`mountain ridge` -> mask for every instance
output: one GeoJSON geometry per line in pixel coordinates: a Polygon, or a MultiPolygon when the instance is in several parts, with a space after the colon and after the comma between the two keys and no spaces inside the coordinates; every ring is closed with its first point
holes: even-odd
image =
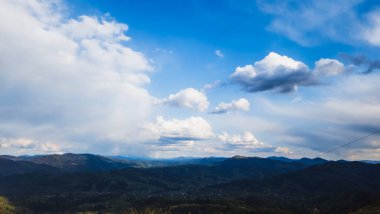
{"type": "Polygon", "coordinates": [[[123,210],[137,209],[141,213],[146,209],[153,209],[157,213],[201,213],[204,209],[211,213],[332,213],[346,213],[358,210],[374,210],[380,200],[380,164],[371,164],[354,161],[330,161],[318,158],[291,159],[280,157],[270,157],[266,158],[237,156],[229,158],[214,157],[208,158],[183,158],[168,160],[135,160],[115,158],[89,154],[64,154],[62,155],[32,156],[15,157],[14,156],[0,156],[0,195],[6,197],[22,213],[73,213],[89,211],[119,213],[123,210]]]}

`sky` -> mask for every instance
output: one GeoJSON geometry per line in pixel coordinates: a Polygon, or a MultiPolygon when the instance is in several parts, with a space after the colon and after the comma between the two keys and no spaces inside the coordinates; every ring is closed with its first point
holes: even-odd
{"type": "Polygon", "coordinates": [[[380,130],[380,3],[375,0],[308,0],[304,1],[284,0],[190,0],[183,1],[165,0],[118,1],[113,0],[1,0],[0,5],[0,153],[14,155],[65,153],[88,153],[139,157],[168,158],[182,156],[198,157],[243,155],[248,156],[320,157],[331,159],[380,160],[380,135],[373,135],[347,147],[325,154],[330,149],[380,130]]]}

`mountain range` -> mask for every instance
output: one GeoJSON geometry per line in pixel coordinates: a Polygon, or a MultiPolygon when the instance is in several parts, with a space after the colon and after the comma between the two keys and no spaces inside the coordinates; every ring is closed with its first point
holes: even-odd
{"type": "Polygon", "coordinates": [[[75,213],[82,212],[105,213],[227,213],[379,213],[380,204],[380,164],[355,161],[330,161],[319,158],[290,159],[283,157],[270,157],[266,158],[237,156],[230,158],[221,157],[160,159],[131,158],[119,156],[108,157],[90,154],[68,154],[63,155],[13,156],[0,155],[0,194],[8,203],[2,203],[2,207],[14,207],[8,213],[75,213]]]}

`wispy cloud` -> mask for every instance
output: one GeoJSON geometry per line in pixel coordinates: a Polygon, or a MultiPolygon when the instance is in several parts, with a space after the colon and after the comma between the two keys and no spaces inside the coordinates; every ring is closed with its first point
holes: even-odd
{"type": "Polygon", "coordinates": [[[365,44],[375,46],[380,46],[380,41],[379,33],[380,27],[380,10],[375,7],[363,12],[358,13],[358,7],[365,1],[361,0],[334,1],[324,0],[298,1],[288,0],[283,1],[279,0],[271,1],[263,0],[256,1],[260,9],[264,12],[274,16],[268,28],[271,31],[279,33],[300,44],[306,46],[314,46],[327,41],[331,41],[354,45],[365,44]]]}
{"type": "Polygon", "coordinates": [[[363,55],[357,55],[341,54],[342,57],[349,60],[352,63],[356,66],[357,66],[356,71],[360,72],[364,74],[368,74],[372,72],[380,70],[380,60],[373,60],[363,55]]]}
{"type": "Polygon", "coordinates": [[[221,50],[217,49],[219,50],[215,50],[215,52],[214,52],[216,56],[222,59],[223,57],[224,59],[224,55],[221,50]]]}

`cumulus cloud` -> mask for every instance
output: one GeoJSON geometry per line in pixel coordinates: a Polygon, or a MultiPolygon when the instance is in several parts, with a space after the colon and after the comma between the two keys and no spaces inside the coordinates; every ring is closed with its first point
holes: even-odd
{"type": "Polygon", "coordinates": [[[223,102],[221,103],[212,111],[209,113],[216,114],[223,114],[232,111],[239,111],[237,110],[245,111],[249,111],[250,107],[250,104],[248,100],[244,98],[241,98],[237,100],[233,100],[229,103],[225,103],[223,102]]]}
{"type": "Polygon", "coordinates": [[[290,151],[288,148],[284,147],[275,147],[269,144],[259,141],[251,132],[246,131],[242,135],[236,134],[231,135],[225,132],[217,136],[218,140],[219,140],[224,143],[223,145],[223,149],[228,150],[248,150],[254,152],[275,152],[288,154],[290,151]]]}
{"type": "Polygon", "coordinates": [[[107,141],[111,147],[113,141],[132,142],[149,111],[153,99],[143,85],[150,82],[149,73],[153,70],[147,58],[141,53],[128,47],[127,25],[116,21],[109,17],[80,16],[79,18],[65,18],[66,12],[62,11],[65,6],[59,1],[36,1],[6,0],[0,2],[0,75],[0,128],[0,135],[12,138],[30,138],[39,141],[68,142],[86,147],[90,152],[93,141],[107,141]],[[87,142],[91,135],[91,142],[87,142]]]}
{"type": "Polygon", "coordinates": [[[193,141],[197,141],[209,139],[214,136],[212,129],[210,125],[206,120],[201,117],[191,117],[183,120],[177,119],[165,120],[162,116],[158,116],[155,123],[151,124],[147,129],[154,135],[153,139],[157,139],[165,144],[172,144],[184,142],[188,143],[193,141]]]}
{"type": "Polygon", "coordinates": [[[225,132],[220,135],[218,135],[218,139],[223,142],[230,146],[237,147],[252,148],[265,146],[266,144],[263,143],[256,139],[254,135],[250,132],[245,132],[241,135],[231,135],[225,132]]]}
{"type": "Polygon", "coordinates": [[[299,86],[310,86],[317,85],[321,83],[330,76],[342,74],[345,70],[344,64],[334,59],[322,58],[315,62],[315,68],[312,70],[304,63],[293,59],[287,56],[281,55],[271,51],[264,59],[248,65],[236,68],[234,73],[230,77],[231,81],[241,85],[245,91],[252,92],[256,92],[272,90],[277,92],[284,93],[292,92],[297,90],[299,86]]]}
{"type": "Polygon", "coordinates": [[[215,55],[220,58],[222,58],[220,59],[224,58],[224,55],[221,50],[217,49],[219,50],[215,50],[215,55]]]}
{"type": "Polygon", "coordinates": [[[202,92],[193,88],[186,88],[174,94],[169,95],[169,97],[161,100],[158,102],[167,105],[177,107],[181,107],[199,111],[203,112],[208,109],[209,103],[206,95],[202,92]]]}
{"type": "Polygon", "coordinates": [[[343,73],[345,69],[345,67],[342,63],[337,60],[333,59],[329,59],[323,58],[315,62],[315,66],[314,71],[317,75],[322,75],[329,76],[338,75],[343,73]]]}
{"type": "Polygon", "coordinates": [[[243,86],[244,90],[250,92],[254,92],[270,90],[274,90],[278,92],[285,93],[297,90],[299,85],[305,86],[317,84],[317,80],[309,70],[307,66],[303,63],[295,60],[286,56],[283,56],[273,52],[270,52],[265,58],[254,63],[254,65],[247,65],[243,67],[237,67],[234,73],[229,77],[232,81],[243,86]]]}

